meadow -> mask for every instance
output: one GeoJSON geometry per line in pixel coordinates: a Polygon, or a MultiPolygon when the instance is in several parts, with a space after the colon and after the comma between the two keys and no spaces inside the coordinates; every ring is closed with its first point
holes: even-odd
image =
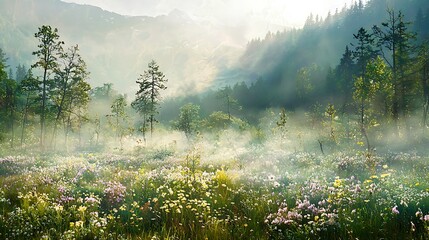
{"type": "Polygon", "coordinates": [[[123,145],[129,148],[95,151],[32,153],[23,151],[4,153],[0,160],[0,239],[7,239],[429,239],[429,191],[428,156],[416,150],[374,152],[370,155],[359,148],[359,141],[352,150],[344,148],[332,152],[327,144],[323,155],[314,140],[313,148],[305,147],[308,143],[305,134],[298,131],[262,139],[256,132],[233,130],[225,130],[214,136],[201,135],[192,141],[180,138],[180,133],[146,144],[135,139],[126,139],[123,145]]]}

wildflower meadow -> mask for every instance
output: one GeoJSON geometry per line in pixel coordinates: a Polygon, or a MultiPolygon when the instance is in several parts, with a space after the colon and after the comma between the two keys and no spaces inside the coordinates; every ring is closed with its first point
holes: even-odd
{"type": "Polygon", "coordinates": [[[201,139],[182,146],[176,145],[137,145],[127,150],[64,153],[11,154],[0,158],[0,239],[7,239],[342,239],[429,239],[429,188],[427,158],[415,153],[395,153],[373,154],[370,159],[360,152],[342,151],[324,155],[316,151],[295,151],[279,148],[274,150],[271,144],[255,143],[252,139],[248,141],[212,144],[214,142],[201,139]]]}

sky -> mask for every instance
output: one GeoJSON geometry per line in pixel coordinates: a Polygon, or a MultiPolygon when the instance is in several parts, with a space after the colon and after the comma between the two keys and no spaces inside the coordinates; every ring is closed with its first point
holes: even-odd
{"type": "Polygon", "coordinates": [[[239,25],[244,21],[251,19],[252,22],[257,22],[266,25],[267,30],[273,27],[279,26],[284,27],[302,27],[306,19],[310,14],[319,15],[325,17],[330,10],[333,14],[337,8],[340,10],[346,5],[350,5],[353,0],[197,0],[98,0],[62,0],[64,1],[97,6],[109,11],[118,13],[123,15],[140,16],[154,16],[166,14],[176,9],[186,12],[189,16],[197,18],[205,18],[225,24],[239,25]]]}

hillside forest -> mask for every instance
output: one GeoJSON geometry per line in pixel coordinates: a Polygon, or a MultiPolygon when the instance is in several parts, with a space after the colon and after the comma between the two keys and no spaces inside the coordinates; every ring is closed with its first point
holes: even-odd
{"type": "MultiPolygon", "coordinates": [[[[302,28],[267,33],[265,37],[250,39],[236,63],[223,66],[210,86],[198,91],[184,90],[178,94],[166,94],[171,82],[176,86],[187,83],[170,76],[156,57],[142,65],[138,75],[124,81],[125,87],[108,81],[95,86],[89,69],[95,60],[88,61],[78,42],[64,41],[62,29],[50,24],[43,24],[31,30],[31,38],[36,43],[26,55],[0,41],[0,225],[0,239],[323,239],[429,239],[429,154],[429,3],[425,0],[371,0],[356,2],[323,16],[310,14],[302,28]],[[130,94],[122,89],[138,89],[130,94]]],[[[0,36],[8,22],[0,22],[0,36]]]]}

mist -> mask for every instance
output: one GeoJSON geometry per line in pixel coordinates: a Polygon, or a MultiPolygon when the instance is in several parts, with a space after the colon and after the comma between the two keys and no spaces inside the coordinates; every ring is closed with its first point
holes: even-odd
{"type": "Polygon", "coordinates": [[[201,1],[154,1],[40,0],[0,1],[0,210],[0,239],[315,239],[429,239],[429,217],[428,146],[429,138],[429,4],[425,0],[311,1],[201,1]]]}

